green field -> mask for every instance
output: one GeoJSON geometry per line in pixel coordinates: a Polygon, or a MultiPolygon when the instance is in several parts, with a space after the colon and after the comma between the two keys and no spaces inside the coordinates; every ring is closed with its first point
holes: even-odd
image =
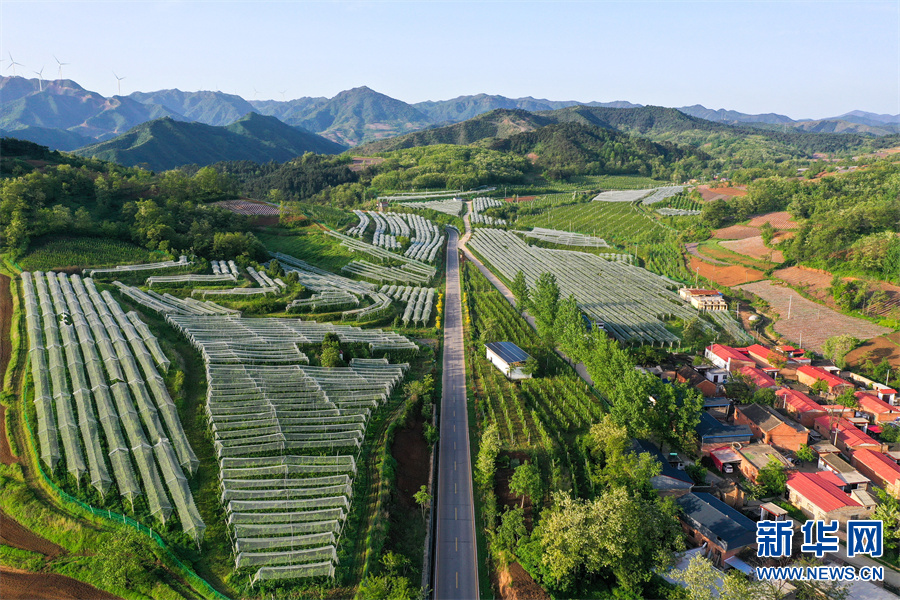
{"type": "Polygon", "coordinates": [[[271,229],[264,233],[258,233],[257,236],[269,252],[280,252],[312,263],[324,269],[339,273],[341,268],[359,257],[348,249],[340,245],[340,241],[316,227],[310,227],[296,230],[278,229],[271,229]]]}
{"type": "Polygon", "coordinates": [[[38,240],[31,244],[26,254],[18,260],[18,264],[23,270],[34,271],[45,271],[56,269],[108,266],[162,261],[171,258],[160,251],[151,251],[131,243],[112,239],[89,237],[65,237],[53,236],[48,238],[38,240]]]}

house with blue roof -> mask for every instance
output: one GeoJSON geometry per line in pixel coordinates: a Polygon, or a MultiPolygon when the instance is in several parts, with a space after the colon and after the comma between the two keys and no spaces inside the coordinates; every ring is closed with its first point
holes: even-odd
{"type": "Polygon", "coordinates": [[[514,380],[518,380],[532,378],[532,373],[527,373],[524,368],[527,360],[532,357],[515,344],[511,342],[504,341],[502,342],[493,342],[485,344],[486,352],[486,358],[509,379],[514,380]]]}

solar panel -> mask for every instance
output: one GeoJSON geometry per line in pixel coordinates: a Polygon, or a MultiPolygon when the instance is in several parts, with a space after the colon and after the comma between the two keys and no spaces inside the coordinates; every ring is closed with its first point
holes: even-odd
{"type": "Polygon", "coordinates": [[[530,356],[515,344],[511,342],[491,342],[484,345],[508,364],[512,364],[520,362],[525,362],[530,356]]]}

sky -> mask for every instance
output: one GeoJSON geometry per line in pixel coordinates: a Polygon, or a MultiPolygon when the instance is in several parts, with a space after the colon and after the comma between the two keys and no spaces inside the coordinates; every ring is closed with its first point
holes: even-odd
{"type": "Polygon", "coordinates": [[[17,75],[58,77],[57,58],[64,63],[62,76],[104,95],[116,94],[118,74],[122,93],[173,88],[184,90],[212,89],[257,99],[288,99],[306,96],[333,96],[340,91],[363,85],[409,103],[481,93],[579,101],[626,101],[673,107],[697,104],[749,113],[777,113],[796,118],[825,118],[856,110],[900,115],[900,1],[851,2],[807,1],[628,1],[528,2],[479,0],[470,2],[390,1],[155,1],[84,1],[0,0],[0,67],[3,75],[12,75],[11,53],[17,75]]]}

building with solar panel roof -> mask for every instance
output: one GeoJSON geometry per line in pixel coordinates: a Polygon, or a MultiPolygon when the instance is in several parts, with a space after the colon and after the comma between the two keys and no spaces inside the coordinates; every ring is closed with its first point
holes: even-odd
{"type": "Polygon", "coordinates": [[[515,344],[511,342],[494,342],[485,344],[486,350],[486,357],[491,363],[505,374],[508,379],[515,380],[527,379],[532,377],[531,373],[526,373],[524,369],[526,362],[530,357],[527,353],[515,344]]]}

